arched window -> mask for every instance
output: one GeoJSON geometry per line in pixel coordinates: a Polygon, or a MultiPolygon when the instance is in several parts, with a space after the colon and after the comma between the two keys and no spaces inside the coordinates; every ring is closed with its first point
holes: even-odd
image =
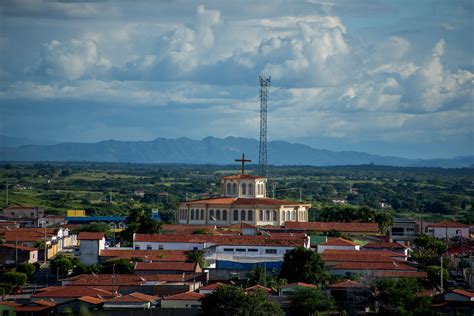
{"type": "Polygon", "coordinates": [[[246,195],[247,193],[246,194],[247,190],[247,186],[246,183],[242,183],[241,188],[241,193],[242,195],[246,195]]]}
{"type": "Polygon", "coordinates": [[[204,209],[201,209],[201,214],[200,219],[203,220],[204,220],[204,209]]]}
{"type": "Polygon", "coordinates": [[[293,210],[291,213],[292,217],[292,221],[295,221],[296,219],[296,211],[293,210]]]}
{"type": "Polygon", "coordinates": [[[227,195],[228,195],[232,194],[231,189],[231,183],[228,182],[226,186],[226,191],[227,195]]]}
{"type": "Polygon", "coordinates": [[[264,215],[263,210],[260,210],[259,213],[259,220],[262,221],[264,220],[264,215]]]}
{"type": "Polygon", "coordinates": [[[215,220],[214,217],[214,210],[211,209],[209,212],[209,220],[211,220],[211,221],[215,220]]]}
{"type": "Polygon", "coordinates": [[[241,210],[241,219],[240,217],[241,221],[245,221],[246,215],[246,211],[245,210],[241,210]]]}
{"type": "Polygon", "coordinates": [[[187,209],[185,209],[185,219],[188,219],[188,214],[189,210],[187,209]]]}
{"type": "Polygon", "coordinates": [[[227,210],[223,210],[222,213],[222,219],[223,221],[227,221],[227,210]]]}
{"type": "Polygon", "coordinates": [[[234,221],[238,221],[238,210],[234,210],[233,213],[233,219],[234,221]]]}
{"type": "Polygon", "coordinates": [[[270,221],[270,212],[268,209],[266,212],[266,221],[270,221]]]}
{"type": "Polygon", "coordinates": [[[194,220],[195,210],[193,209],[191,209],[191,220],[194,220]]]}
{"type": "Polygon", "coordinates": [[[253,183],[250,183],[248,186],[249,195],[253,195],[254,193],[254,188],[253,183]]]}
{"type": "Polygon", "coordinates": [[[262,194],[261,193],[260,194],[261,188],[260,184],[257,184],[257,195],[258,195],[262,194]]]}
{"type": "Polygon", "coordinates": [[[234,183],[232,185],[232,192],[234,195],[237,194],[237,185],[238,184],[234,183]]]}
{"type": "Polygon", "coordinates": [[[216,220],[219,220],[217,221],[221,220],[221,213],[219,209],[217,210],[216,211],[216,220]]]}
{"type": "Polygon", "coordinates": [[[271,220],[276,221],[277,221],[277,212],[275,211],[273,211],[273,219],[271,220]]]}
{"type": "Polygon", "coordinates": [[[253,221],[253,212],[252,210],[248,210],[247,215],[247,220],[249,221],[253,221]]]}

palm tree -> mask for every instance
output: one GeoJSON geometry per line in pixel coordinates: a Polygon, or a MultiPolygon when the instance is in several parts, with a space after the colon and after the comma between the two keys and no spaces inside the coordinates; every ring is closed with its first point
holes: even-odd
{"type": "Polygon", "coordinates": [[[192,251],[187,253],[186,257],[186,262],[197,263],[198,263],[201,268],[203,268],[206,266],[206,262],[205,257],[203,251],[199,250],[194,250],[192,251]]]}

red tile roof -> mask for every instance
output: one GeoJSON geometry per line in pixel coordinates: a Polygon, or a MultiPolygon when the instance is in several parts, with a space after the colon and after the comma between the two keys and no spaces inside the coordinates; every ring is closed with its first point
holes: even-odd
{"type": "Polygon", "coordinates": [[[200,292],[202,290],[214,290],[219,286],[225,286],[226,284],[220,282],[216,282],[216,283],[209,284],[205,286],[199,288],[200,292]]]}
{"type": "Polygon", "coordinates": [[[196,263],[178,262],[137,262],[134,268],[135,271],[173,271],[194,272],[196,269],[196,263]]]}
{"type": "Polygon", "coordinates": [[[255,206],[269,206],[278,206],[287,205],[291,206],[296,205],[306,205],[308,204],[286,200],[282,200],[267,198],[250,198],[228,197],[221,197],[215,198],[201,200],[197,200],[186,202],[181,203],[189,206],[196,205],[222,205],[231,208],[241,206],[246,206],[250,205],[255,206]]]}
{"type": "Polygon", "coordinates": [[[106,301],[107,302],[134,302],[138,303],[149,302],[153,302],[157,300],[157,297],[148,295],[141,293],[137,292],[134,292],[127,295],[115,297],[106,301]]]}
{"type": "Polygon", "coordinates": [[[198,300],[204,296],[204,294],[193,292],[184,292],[186,293],[182,293],[174,295],[173,295],[163,298],[163,300],[198,300]]]}
{"type": "Polygon", "coordinates": [[[433,223],[427,226],[430,227],[441,227],[446,228],[444,227],[459,228],[469,228],[469,225],[464,224],[454,221],[441,221],[443,222],[433,223]]]}
{"type": "Polygon", "coordinates": [[[339,254],[335,253],[328,253],[325,250],[321,255],[323,261],[328,262],[385,262],[390,263],[396,261],[401,261],[385,255],[376,254],[372,254],[368,251],[361,253],[357,253],[355,252],[339,254]]]}
{"type": "Polygon", "coordinates": [[[330,270],[387,270],[400,271],[398,270],[407,271],[416,271],[416,268],[405,265],[406,264],[391,262],[393,263],[377,262],[372,263],[368,262],[343,262],[331,267],[330,270]]]}
{"type": "Polygon", "coordinates": [[[265,287],[258,284],[253,286],[252,286],[245,289],[243,290],[247,292],[251,291],[255,291],[259,290],[263,291],[267,293],[272,293],[272,289],[270,288],[265,287]]]}
{"type": "Polygon", "coordinates": [[[208,235],[176,234],[135,234],[134,238],[134,242],[151,242],[174,243],[184,243],[182,242],[205,244],[203,243],[218,245],[230,245],[270,246],[292,247],[303,246],[306,240],[304,236],[298,235],[293,237],[285,236],[282,238],[275,236],[270,237],[261,235],[257,236],[227,235],[208,235]]]}
{"type": "Polygon", "coordinates": [[[110,248],[105,250],[100,251],[100,256],[103,257],[120,258],[124,258],[128,259],[136,257],[141,258],[147,261],[185,261],[187,251],[177,250],[111,250],[110,248]]]}
{"type": "Polygon", "coordinates": [[[9,230],[4,231],[4,238],[6,242],[13,243],[17,241],[20,242],[32,242],[45,239],[45,231],[46,233],[46,238],[56,236],[56,230],[49,228],[43,229],[45,228],[19,228],[15,229],[9,230]]]}
{"type": "Polygon", "coordinates": [[[305,230],[310,231],[325,232],[333,230],[336,230],[340,232],[355,233],[363,233],[378,234],[379,230],[378,224],[374,223],[366,223],[354,222],[350,223],[332,222],[286,222],[284,228],[292,230],[305,230]]]}
{"type": "Polygon", "coordinates": [[[300,287],[313,288],[317,288],[317,286],[316,285],[300,282],[294,282],[296,283],[292,283],[282,286],[281,289],[295,287],[300,287]]]}
{"type": "Polygon", "coordinates": [[[359,244],[355,242],[341,238],[336,238],[320,244],[320,245],[329,246],[359,246],[359,244]]]}
{"type": "Polygon", "coordinates": [[[425,279],[427,278],[427,273],[425,272],[411,271],[376,271],[374,274],[375,277],[380,277],[387,278],[391,277],[398,278],[411,277],[425,279]]]}
{"type": "Polygon", "coordinates": [[[387,242],[372,242],[374,243],[369,243],[363,246],[364,249],[394,249],[403,250],[409,247],[407,247],[399,243],[387,242]]]}
{"type": "Polygon", "coordinates": [[[115,281],[113,281],[112,274],[100,274],[96,275],[92,274],[84,274],[65,279],[63,280],[66,286],[88,286],[97,288],[98,287],[107,286],[110,290],[112,285],[121,286],[127,286],[142,285],[147,282],[192,282],[196,274],[192,273],[183,274],[149,274],[145,275],[123,274],[115,274],[115,281]]]}
{"type": "Polygon", "coordinates": [[[452,290],[452,292],[466,297],[473,298],[474,298],[474,293],[472,292],[467,291],[460,289],[456,289],[452,290]]]}
{"type": "Polygon", "coordinates": [[[8,306],[13,307],[19,306],[22,305],[13,301],[0,301],[0,305],[8,306]]]}
{"type": "Polygon", "coordinates": [[[27,251],[31,252],[32,251],[37,251],[37,249],[30,247],[26,247],[21,245],[9,244],[0,244],[0,247],[3,247],[15,249],[15,248],[19,250],[27,251]]]}
{"type": "Polygon", "coordinates": [[[96,297],[87,296],[83,296],[83,297],[78,298],[78,300],[92,304],[97,305],[103,303],[104,301],[103,299],[96,297]]]}
{"type": "Polygon", "coordinates": [[[255,175],[245,174],[234,174],[236,175],[225,176],[221,178],[227,180],[244,179],[256,179],[263,178],[265,177],[260,177],[255,175]]]}
{"type": "Polygon", "coordinates": [[[331,289],[337,289],[356,288],[368,288],[368,286],[358,282],[350,280],[346,280],[341,282],[330,284],[329,287],[331,289]]]}
{"type": "Polygon", "coordinates": [[[55,298],[77,298],[85,296],[94,296],[92,297],[100,296],[105,297],[112,296],[112,292],[92,287],[84,286],[60,286],[56,287],[50,287],[45,289],[47,290],[37,293],[31,295],[32,298],[40,297],[55,298]]]}
{"type": "Polygon", "coordinates": [[[80,232],[78,238],[76,239],[81,240],[100,240],[105,237],[105,233],[101,232],[80,232]]]}
{"type": "Polygon", "coordinates": [[[328,249],[324,251],[325,256],[326,255],[343,255],[350,256],[357,255],[378,256],[384,256],[393,258],[397,258],[406,257],[406,255],[400,253],[384,250],[347,250],[332,249],[328,249]]]}

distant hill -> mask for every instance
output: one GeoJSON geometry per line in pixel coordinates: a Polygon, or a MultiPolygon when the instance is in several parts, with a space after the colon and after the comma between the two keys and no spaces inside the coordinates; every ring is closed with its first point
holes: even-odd
{"type": "MultiPolygon", "coordinates": [[[[0,150],[0,160],[5,161],[86,161],[109,162],[158,163],[222,164],[230,164],[244,152],[254,163],[258,163],[258,150],[259,142],[255,139],[228,137],[224,139],[211,137],[207,137],[201,140],[194,140],[187,138],[179,138],[175,139],[159,138],[152,141],[122,141],[110,140],[93,143],[64,143],[49,145],[25,145],[15,148],[11,146],[3,146],[0,150]]],[[[474,166],[474,156],[468,156],[449,159],[436,159],[426,160],[374,155],[362,152],[346,151],[338,152],[314,148],[307,145],[290,143],[282,141],[273,141],[268,143],[268,163],[275,165],[303,165],[324,166],[369,164],[399,166],[436,167],[452,168],[469,167],[474,166]]]]}
{"type": "Polygon", "coordinates": [[[12,137],[4,135],[0,135],[0,149],[3,148],[8,147],[12,147],[14,148],[26,145],[50,145],[59,143],[61,142],[49,140],[36,140],[25,138],[20,138],[12,137]]]}

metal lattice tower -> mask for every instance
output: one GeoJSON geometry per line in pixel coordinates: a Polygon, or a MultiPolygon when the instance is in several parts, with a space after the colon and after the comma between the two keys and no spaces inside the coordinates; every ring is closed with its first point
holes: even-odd
{"type": "Polygon", "coordinates": [[[264,177],[268,177],[267,160],[267,110],[268,90],[271,84],[271,77],[259,76],[260,88],[260,137],[259,154],[260,176],[264,177]]]}

